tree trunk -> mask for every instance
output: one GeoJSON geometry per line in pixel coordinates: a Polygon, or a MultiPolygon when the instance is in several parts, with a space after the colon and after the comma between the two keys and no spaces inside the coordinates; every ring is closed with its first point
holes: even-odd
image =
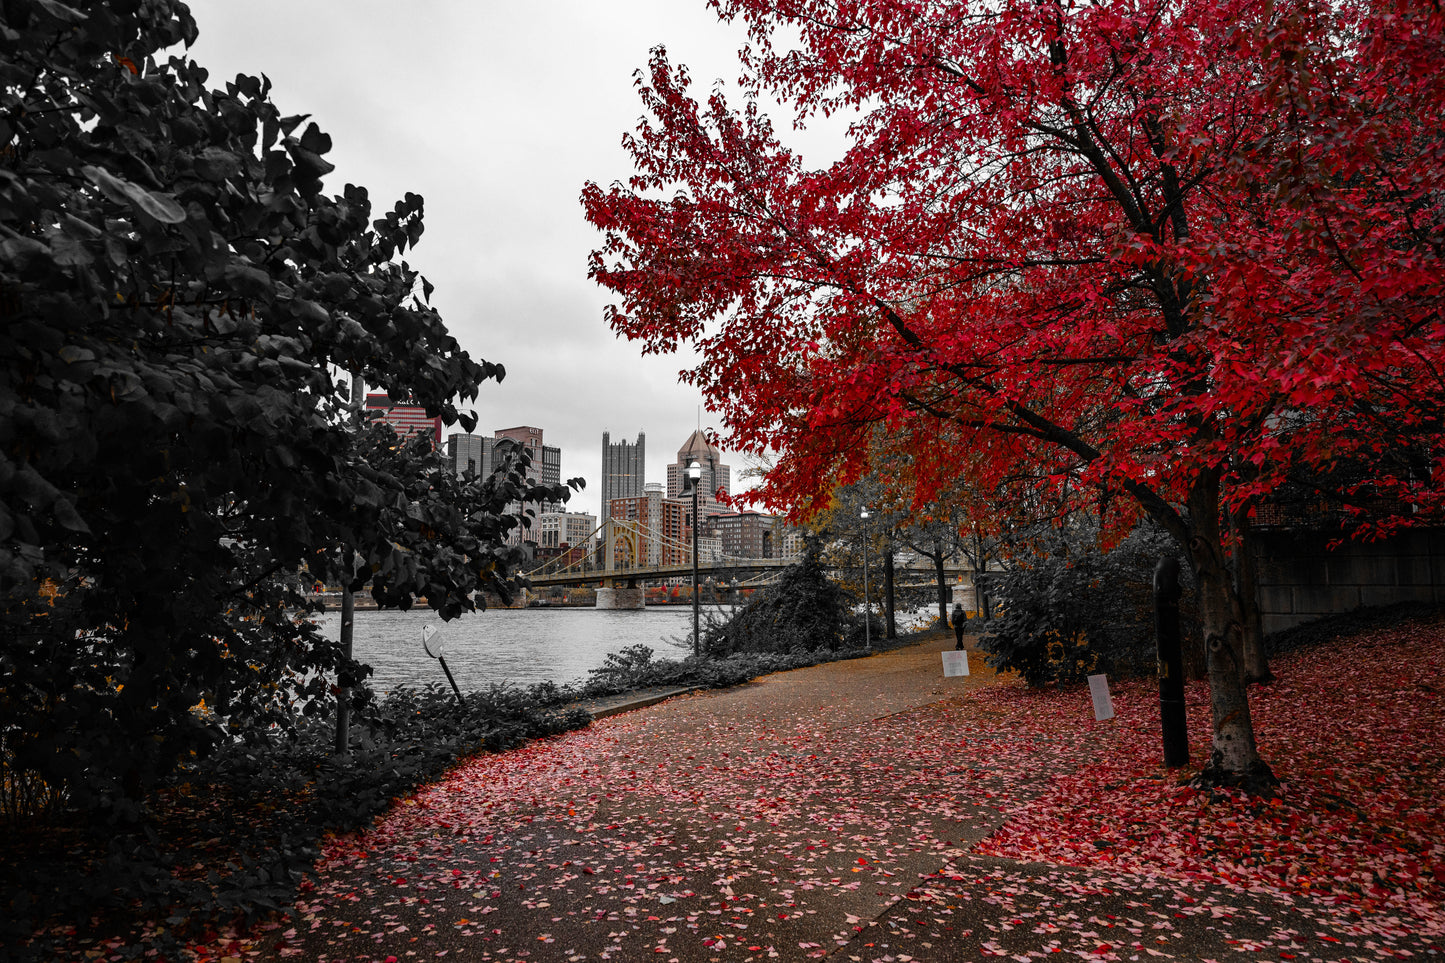
{"type": "Polygon", "coordinates": [[[1257,596],[1257,571],[1254,552],[1255,548],[1247,506],[1233,513],[1233,521],[1236,534],[1236,551],[1234,561],[1234,582],[1240,605],[1243,657],[1243,679],[1246,684],[1265,683],[1275,681],[1264,651],[1261,614],[1257,596]]]}
{"type": "Polygon", "coordinates": [[[1242,637],[1238,600],[1220,536],[1218,478],[1209,473],[1195,483],[1189,497],[1190,523],[1189,554],[1196,578],[1200,621],[1206,649],[1213,721],[1213,748],[1208,764],[1196,779],[1196,784],[1207,786],[1233,786],[1257,793],[1271,794],[1279,784],[1272,771],[1258,754],[1243,676],[1242,637]]]}
{"type": "MultiPolygon", "coordinates": [[[[351,691],[349,687],[339,685],[337,696],[337,710],[333,750],[334,756],[343,757],[349,754],[351,703],[351,691]]],[[[351,577],[349,574],[342,593],[339,641],[344,657],[349,660],[353,654],[354,599],[351,583],[351,577]]]]}
{"type": "Polygon", "coordinates": [[[1208,662],[1206,648],[1200,633],[1190,632],[1186,636],[1182,644],[1181,650],[1186,678],[1192,680],[1205,680],[1208,676],[1208,662]]]}
{"type": "MultiPolygon", "coordinates": [[[[354,597],[352,587],[356,572],[356,552],[352,546],[346,545],[342,549],[346,582],[343,587],[339,641],[345,659],[350,660],[353,654],[354,597]]],[[[349,752],[351,709],[351,688],[346,686],[338,686],[336,723],[334,737],[333,754],[339,757],[345,757],[349,752]]],[[[352,375],[351,392],[351,405],[354,410],[359,410],[365,402],[364,384],[359,372],[352,375]]]]}
{"type": "Polygon", "coordinates": [[[949,589],[946,580],[943,545],[936,539],[934,543],[935,552],[931,557],[935,569],[937,588],[937,598],[939,613],[939,618],[942,625],[947,626],[949,619],[949,589]]]}

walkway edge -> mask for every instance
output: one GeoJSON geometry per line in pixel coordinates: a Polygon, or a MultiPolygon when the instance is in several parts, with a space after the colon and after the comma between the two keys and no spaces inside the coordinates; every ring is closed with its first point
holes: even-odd
{"type": "Polygon", "coordinates": [[[578,707],[585,709],[594,721],[624,712],[651,706],[677,696],[704,689],[703,685],[660,689],[649,689],[620,694],[616,696],[598,698],[577,703],[578,707]]]}

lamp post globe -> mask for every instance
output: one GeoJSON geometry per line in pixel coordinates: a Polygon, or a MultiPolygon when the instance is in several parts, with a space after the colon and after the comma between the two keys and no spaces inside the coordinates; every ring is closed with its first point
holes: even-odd
{"type": "Polygon", "coordinates": [[[693,635],[694,657],[700,657],[700,617],[698,543],[700,528],[700,521],[698,516],[701,467],[695,459],[687,468],[687,474],[692,495],[692,593],[693,619],[693,635]]]}

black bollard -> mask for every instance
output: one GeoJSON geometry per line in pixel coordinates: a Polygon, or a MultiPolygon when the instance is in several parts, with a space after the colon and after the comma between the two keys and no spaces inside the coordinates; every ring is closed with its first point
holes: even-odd
{"type": "Polygon", "coordinates": [[[1188,764],[1189,757],[1180,630],[1179,603],[1181,592],[1179,581],[1179,564],[1176,558],[1165,557],[1156,564],[1153,582],[1162,735],[1165,765],[1172,769],[1188,764]]]}

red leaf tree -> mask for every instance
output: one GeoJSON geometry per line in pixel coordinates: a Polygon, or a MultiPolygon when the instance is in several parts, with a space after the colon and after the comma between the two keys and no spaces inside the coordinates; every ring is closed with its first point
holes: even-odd
{"type": "Polygon", "coordinates": [[[638,82],[647,115],[627,141],[637,172],[626,184],[584,187],[586,216],[606,237],[590,272],[621,299],[608,313],[614,330],[656,352],[691,341],[703,359],[687,376],[724,418],[734,447],[778,455],[759,494],[773,508],[808,504],[820,485],[851,481],[865,472],[879,431],[908,450],[915,504],[929,499],[954,472],[960,448],[979,490],[1025,480],[1035,501],[1122,505],[1110,520],[1118,532],[1144,512],[1177,537],[1197,576],[1214,706],[1213,750],[1205,781],[1249,785],[1273,781],[1257,750],[1242,676],[1240,596],[1231,579],[1228,519],[1292,479],[1369,508],[1372,531],[1438,511],[1445,478],[1441,454],[1442,288],[1442,16],[1435,4],[1232,0],[905,2],[898,0],[713,0],[720,16],[749,26],[740,110],[716,90],[703,104],[688,96],[689,76],[659,49],[638,82]],[[782,142],[758,104],[774,97],[805,120],[824,114],[850,119],[847,154],[824,170],[809,170],[782,142]]]}

